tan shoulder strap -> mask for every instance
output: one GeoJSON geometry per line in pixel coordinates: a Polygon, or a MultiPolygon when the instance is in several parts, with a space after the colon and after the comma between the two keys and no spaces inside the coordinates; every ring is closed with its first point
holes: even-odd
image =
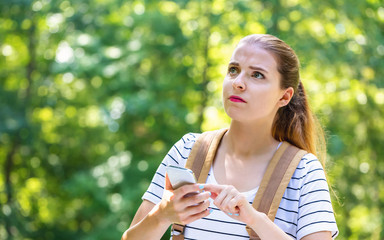
{"type": "MultiPolygon", "coordinates": [[[[267,168],[253,203],[253,207],[259,211],[264,213],[273,221],[274,221],[279,205],[292,176],[298,165],[301,159],[307,152],[292,145],[284,141],[274,155],[267,168]]],[[[254,231],[248,226],[246,228],[250,236],[250,240],[258,240],[260,239],[254,231]]]]}
{"type": "MultiPolygon", "coordinates": [[[[186,163],[186,168],[191,169],[194,173],[198,183],[205,183],[212,163],[216,154],[217,149],[221,140],[227,129],[219,129],[221,130],[210,131],[202,133],[198,138],[193,146],[186,163]]],[[[184,232],[185,226],[183,225],[174,223],[172,227],[172,231],[178,233],[178,235],[173,235],[172,240],[184,240],[184,232]]]]}
{"type": "Polygon", "coordinates": [[[185,167],[191,169],[194,173],[198,183],[205,183],[212,163],[214,159],[217,149],[221,140],[227,129],[222,129],[218,130],[205,132],[199,137],[193,147],[189,156],[185,167]]]}

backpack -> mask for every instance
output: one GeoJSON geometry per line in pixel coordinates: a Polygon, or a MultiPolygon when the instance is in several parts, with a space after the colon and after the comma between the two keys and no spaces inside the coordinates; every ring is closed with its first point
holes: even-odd
{"type": "MultiPolygon", "coordinates": [[[[296,147],[289,143],[284,141],[275,153],[266,170],[252,205],[257,211],[265,213],[271,221],[274,221],[277,211],[286,188],[301,159],[307,152],[296,147]]],[[[187,160],[186,167],[190,169],[194,172],[198,183],[205,183],[220,142],[227,129],[218,130],[205,132],[199,137],[195,143],[187,160]]],[[[184,233],[185,225],[174,223],[172,226],[172,231],[174,234],[172,237],[173,240],[184,240],[184,233]]],[[[250,240],[260,240],[256,233],[248,226],[245,227],[250,237],[250,240]]]]}

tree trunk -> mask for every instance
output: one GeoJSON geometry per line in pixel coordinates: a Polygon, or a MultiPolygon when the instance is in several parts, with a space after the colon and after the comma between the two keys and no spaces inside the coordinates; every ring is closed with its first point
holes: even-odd
{"type": "Polygon", "coordinates": [[[14,157],[19,147],[22,143],[22,139],[20,133],[21,128],[28,128],[28,104],[30,104],[31,96],[31,91],[33,79],[32,75],[36,67],[36,28],[33,14],[31,11],[28,18],[32,20],[32,25],[28,32],[26,37],[29,41],[28,46],[29,61],[26,67],[26,71],[27,87],[23,95],[24,99],[19,101],[21,106],[19,109],[23,112],[21,115],[26,125],[22,126],[14,133],[15,135],[11,144],[11,147],[6,157],[4,169],[4,180],[6,188],[6,204],[11,208],[11,213],[9,216],[5,216],[5,227],[8,235],[7,240],[13,240],[12,225],[12,221],[13,221],[11,217],[16,209],[13,208],[13,187],[11,179],[11,175],[14,168],[14,157]]]}
{"type": "MultiPolygon", "coordinates": [[[[203,40],[204,47],[203,48],[203,56],[205,60],[205,65],[202,72],[201,94],[202,97],[201,102],[200,109],[201,109],[199,114],[198,121],[199,131],[202,132],[202,131],[201,127],[204,121],[204,111],[207,106],[208,98],[209,92],[208,94],[207,86],[209,82],[208,75],[208,70],[210,66],[209,57],[208,55],[209,51],[209,38],[211,34],[211,26],[210,17],[211,13],[210,12],[211,6],[207,7],[202,6],[201,8],[206,10],[204,14],[209,20],[209,22],[206,28],[203,32],[204,35],[203,40]]],[[[211,1],[207,2],[205,3],[211,5],[211,1]]]]}
{"type": "MultiPolygon", "coordinates": [[[[10,150],[7,154],[4,169],[4,173],[6,190],[6,194],[7,198],[6,203],[11,209],[12,210],[13,193],[11,179],[11,174],[13,167],[14,163],[13,159],[17,149],[18,148],[17,137],[16,137],[13,142],[10,150]]],[[[9,217],[10,213],[8,216],[5,216],[5,228],[7,232],[8,238],[8,240],[9,240],[13,239],[12,232],[11,228],[12,228],[11,218],[9,217]]]]}

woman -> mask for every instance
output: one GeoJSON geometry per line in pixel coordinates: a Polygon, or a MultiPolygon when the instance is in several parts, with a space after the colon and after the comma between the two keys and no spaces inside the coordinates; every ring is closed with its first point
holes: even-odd
{"type": "Polygon", "coordinates": [[[244,225],[250,226],[261,239],[294,239],[311,240],[320,239],[325,240],[334,238],[338,232],[330,200],[328,187],[322,165],[314,155],[319,148],[317,139],[323,139],[322,131],[316,131],[315,122],[308,105],[304,89],[299,77],[299,61],[293,50],[285,43],[274,36],[254,34],[246,37],[241,40],[234,51],[228,66],[228,71],[223,84],[223,99],[225,111],[231,119],[230,127],[223,137],[216,154],[206,184],[190,184],[173,190],[165,173],[165,166],[169,164],[183,166],[198,135],[189,133],[174,145],[159,167],[148,190],[143,197],[143,201],[130,226],[121,239],[160,239],[170,225],[175,222],[186,224],[184,235],[186,239],[250,239],[244,225]],[[250,203],[254,198],[269,162],[283,140],[309,152],[301,160],[287,187],[273,223],[265,214],[255,210],[250,203]],[[195,196],[184,197],[187,193],[198,192],[195,196]]]}

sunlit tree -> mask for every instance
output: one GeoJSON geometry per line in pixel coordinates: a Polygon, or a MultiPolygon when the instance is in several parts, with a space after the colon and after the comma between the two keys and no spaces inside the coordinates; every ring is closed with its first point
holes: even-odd
{"type": "Polygon", "coordinates": [[[335,192],[334,203],[340,234],[338,239],[384,239],[384,218],[381,213],[384,203],[383,185],[384,167],[384,113],[384,83],[381,77],[384,73],[384,3],[378,0],[328,1],[289,0],[258,1],[244,0],[178,1],[132,0],[128,1],[20,0],[11,1],[1,0],[0,6],[0,239],[119,239],[122,233],[129,225],[157,166],[174,142],[187,132],[199,132],[227,126],[229,121],[221,106],[221,85],[231,53],[239,39],[251,33],[270,33],[282,38],[297,51],[302,65],[301,78],[310,96],[310,103],[326,129],[328,136],[328,176],[335,192]]]}

